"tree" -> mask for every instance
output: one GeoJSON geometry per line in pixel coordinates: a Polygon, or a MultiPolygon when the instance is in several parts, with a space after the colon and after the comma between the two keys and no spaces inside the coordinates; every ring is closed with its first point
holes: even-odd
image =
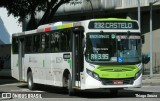
{"type": "Polygon", "coordinates": [[[18,21],[21,22],[26,18],[29,17],[29,19],[27,30],[29,30],[37,28],[37,26],[48,23],[52,23],[50,21],[51,17],[55,14],[57,10],[61,5],[70,1],[71,0],[1,0],[0,5],[0,7],[3,7],[7,9],[8,11],[8,15],[12,14],[14,17],[18,17],[19,18],[18,21]],[[42,17],[39,22],[36,22],[35,16],[36,12],[40,12],[38,11],[44,11],[44,15],[42,17]]]}

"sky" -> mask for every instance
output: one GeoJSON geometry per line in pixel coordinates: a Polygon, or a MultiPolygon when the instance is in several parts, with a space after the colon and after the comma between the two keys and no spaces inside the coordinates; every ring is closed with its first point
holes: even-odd
{"type": "Polygon", "coordinates": [[[0,8],[0,16],[4,23],[4,24],[10,35],[14,34],[12,33],[22,32],[22,28],[18,22],[18,19],[14,18],[12,15],[8,16],[7,11],[5,8],[0,8]]]}

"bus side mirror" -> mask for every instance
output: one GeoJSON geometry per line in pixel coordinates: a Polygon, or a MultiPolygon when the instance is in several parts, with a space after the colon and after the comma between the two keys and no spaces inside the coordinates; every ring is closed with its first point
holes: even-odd
{"type": "Polygon", "coordinates": [[[143,64],[147,64],[150,60],[150,58],[149,54],[143,54],[142,57],[142,62],[143,64]]]}
{"type": "Polygon", "coordinates": [[[141,37],[142,40],[142,44],[146,43],[145,42],[145,36],[143,34],[141,37]]]}

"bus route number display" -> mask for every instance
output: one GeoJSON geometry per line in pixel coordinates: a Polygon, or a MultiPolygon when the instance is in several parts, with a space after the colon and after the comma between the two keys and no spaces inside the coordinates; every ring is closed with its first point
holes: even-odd
{"type": "Polygon", "coordinates": [[[92,21],[90,22],[88,27],[90,28],[88,29],[138,29],[138,25],[137,22],[133,22],[129,21],[126,22],[122,21],[124,22],[120,21],[122,22],[118,21],[92,21]]]}

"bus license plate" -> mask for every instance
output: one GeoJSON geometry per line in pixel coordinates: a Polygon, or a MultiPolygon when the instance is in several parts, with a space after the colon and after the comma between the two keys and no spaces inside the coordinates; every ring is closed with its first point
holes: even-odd
{"type": "Polygon", "coordinates": [[[113,83],[115,85],[119,85],[123,84],[123,80],[114,80],[113,83]]]}

